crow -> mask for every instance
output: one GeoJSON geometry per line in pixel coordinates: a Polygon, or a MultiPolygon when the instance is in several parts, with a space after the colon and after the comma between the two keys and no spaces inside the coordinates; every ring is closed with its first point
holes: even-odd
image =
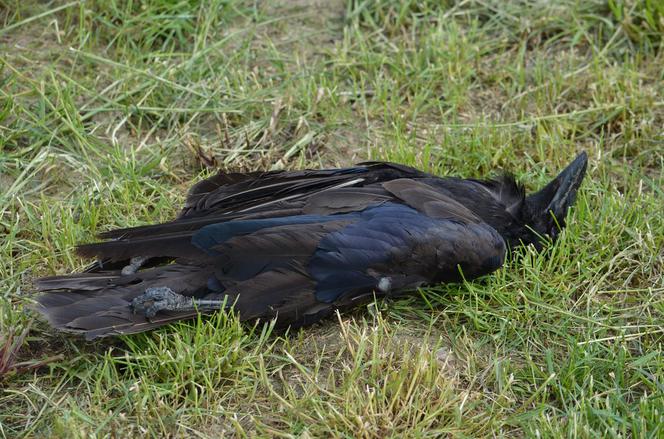
{"type": "Polygon", "coordinates": [[[55,328],[92,338],[141,332],[173,322],[224,309],[234,309],[242,321],[276,319],[276,325],[295,328],[311,324],[335,312],[385,296],[394,297],[410,293],[421,286],[474,279],[501,268],[508,252],[529,244],[540,250],[557,238],[587,169],[587,155],[583,152],[547,186],[531,195],[508,174],[489,180],[442,178],[399,164],[384,162],[366,162],[350,168],[242,173],[220,173],[192,186],[179,217],[169,222],[110,231],[100,235],[105,241],[77,246],[77,253],[97,261],[82,273],[41,278],[35,283],[40,293],[35,308],[55,328]]]}

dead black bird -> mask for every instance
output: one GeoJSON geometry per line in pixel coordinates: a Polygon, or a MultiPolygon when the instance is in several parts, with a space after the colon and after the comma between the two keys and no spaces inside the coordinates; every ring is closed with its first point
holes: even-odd
{"type": "Polygon", "coordinates": [[[524,189],[509,175],[493,180],[439,178],[399,164],[374,162],[341,169],[216,175],[193,186],[179,217],[171,222],[112,231],[101,234],[108,241],[78,246],[79,254],[99,260],[85,273],[39,279],[37,286],[45,294],[39,295],[37,309],[58,329],[83,334],[88,338],[139,332],[232,305],[242,320],[276,318],[280,325],[303,326],[317,321],[334,311],[371,300],[375,296],[397,296],[414,290],[417,286],[475,278],[492,272],[502,266],[507,250],[530,243],[540,250],[547,240],[556,238],[586,172],[587,156],[582,152],[564,171],[540,191],[526,197],[524,189]]]}

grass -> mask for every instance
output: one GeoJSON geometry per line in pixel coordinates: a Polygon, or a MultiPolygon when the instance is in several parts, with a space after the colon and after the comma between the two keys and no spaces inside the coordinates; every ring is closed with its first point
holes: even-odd
{"type": "Polygon", "coordinates": [[[664,12],[660,2],[647,0],[533,1],[282,1],[262,2],[223,0],[72,1],[0,0],[0,323],[0,437],[126,437],[130,436],[253,437],[492,437],[496,436],[656,438],[664,435],[664,191],[664,12]],[[188,186],[217,169],[244,170],[346,165],[366,159],[395,160],[440,174],[481,177],[501,167],[513,172],[532,189],[543,184],[582,149],[591,156],[588,176],[561,239],[543,255],[522,251],[494,275],[477,282],[428,288],[408,300],[381,301],[294,334],[275,333],[269,324],[241,325],[232,314],[178,324],[150,333],[90,343],[54,332],[27,311],[35,277],[70,272],[86,265],[72,251],[74,243],[92,240],[99,231],[169,219],[176,213],[188,186]]]}

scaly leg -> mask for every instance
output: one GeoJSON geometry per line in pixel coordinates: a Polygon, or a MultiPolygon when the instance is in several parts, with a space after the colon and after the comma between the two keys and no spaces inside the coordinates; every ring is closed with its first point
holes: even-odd
{"type": "Polygon", "coordinates": [[[207,310],[218,310],[226,307],[226,300],[213,300],[197,299],[177,293],[167,287],[154,287],[152,288],[147,288],[143,294],[133,299],[130,305],[134,313],[142,311],[147,318],[152,318],[160,311],[184,311],[207,310]],[[146,306],[149,302],[151,304],[146,306]]]}
{"type": "Polygon", "coordinates": [[[124,276],[135,274],[140,268],[149,258],[142,256],[131,257],[129,265],[122,268],[121,273],[124,276]]]}

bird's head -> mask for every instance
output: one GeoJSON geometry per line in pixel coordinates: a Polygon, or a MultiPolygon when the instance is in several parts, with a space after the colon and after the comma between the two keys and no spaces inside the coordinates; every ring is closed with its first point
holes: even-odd
{"type": "Polygon", "coordinates": [[[542,245],[542,237],[555,241],[560,231],[565,225],[565,219],[569,208],[574,204],[577,192],[584,178],[587,166],[587,154],[582,152],[554,179],[542,189],[526,197],[522,206],[521,215],[523,221],[536,237],[532,242],[538,250],[542,245]]]}
{"type": "Polygon", "coordinates": [[[537,250],[541,250],[549,240],[554,241],[565,224],[565,218],[568,210],[574,203],[577,191],[584,177],[587,164],[587,154],[583,152],[553,180],[538,192],[526,196],[524,187],[520,185],[508,174],[497,179],[484,181],[470,180],[470,184],[460,185],[452,188],[459,196],[478,201],[469,206],[479,217],[497,230],[511,249],[524,245],[533,245],[537,250]]]}

